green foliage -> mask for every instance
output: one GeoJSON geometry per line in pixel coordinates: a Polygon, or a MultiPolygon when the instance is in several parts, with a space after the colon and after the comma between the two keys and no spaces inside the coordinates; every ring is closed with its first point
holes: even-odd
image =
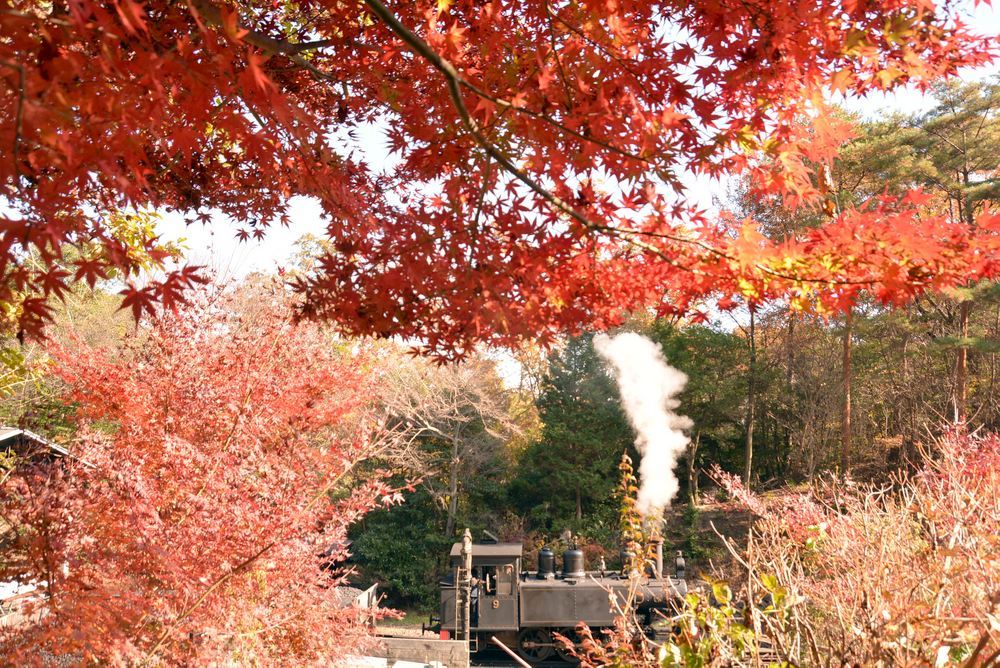
{"type": "MultiPolygon", "coordinates": [[[[602,361],[593,350],[591,335],[571,339],[566,346],[551,356],[537,404],[542,424],[540,439],[528,447],[518,463],[518,472],[510,487],[511,502],[526,516],[533,528],[554,533],[566,528],[588,535],[606,534],[608,547],[618,548],[621,493],[615,494],[616,464],[621,453],[634,455],[634,434],[621,411],[618,393],[602,361]],[[609,510],[619,519],[612,524],[596,523],[591,519],[609,510]],[[577,493],[580,503],[577,517],[577,493]]],[[[696,454],[695,471],[706,462],[720,462],[732,469],[739,465],[742,449],[742,414],[746,391],[745,342],[736,334],[705,326],[678,327],[663,320],[648,325],[641,322],[635,326],[660,345],[669,363],[688,374],[689,382],[681,396],[681,412],[694,420],[700,447],[696,454]]]]}
{"type": "Polygon", "coordinates": [[[746,398],[747,368],[745,341],[734,332],[726,332],[712,327],[697,325],[682,328],[664,320],[658,320],[650,327],[648,335],[661,346],[668,363],[687,374],[688,382],[680,396],[680,412],[693,420],[699,443],[696,466],[700,469],[705,462],[717,463],[735,471],[740,464],[742,453],[742,439],[744,402],[746,398]]]}
{"type": "Polygon", "coordinates": [[[709,546],[705,545],[700,533],[700,512],[697,506],[693,504],[687,504],[683,512],[682,520],[684,527],[683,537],[678,547],[686,557],[694,562],[705,563],[713,553],[709,546]]]}
{"type": "MultiPolygon", "coordinates": [[[[763,633],[759,635],[754,629],[755,623],[745,600],[738,600],[728,582],[717,579],[706,579],[703,590],[687,593],[677,621],[676,631],[657,651],[657,663],[663,668],[698,668],[717,665],[754,665],[753,658],[761,659],[770,641],[763,633]]],[[[775,628],[768,620],[780,623],[788,622],[792,606],[802,603],[801,598],[793,597],[776,577],[763,572],[759,577],[760,584],[766,595],[763,601],[758,603],[754,613],[769,628],[775,628]]],[[[759,665],[784,666],[792,664],[762,661],[759,665]]]]}
{"type": "Polygon", "coordinates": [[[359,565],[360,576],[366,581],[379,583],[380,590],[388,595],[388,604],[394,606],[416,607],[422,610],[435,610],[438,599],[438,579],[454,539],[444,536],[440,513],[436,509],[430,495],[425,491],[418,491],[408,496],[403,504],[389,511],[381,510],[369,514],[350,532],[353,542],[351,551],[359,565]]]}
{"type": "Polygon", "coordinates": [[[559,531],[565,528],[583,530],[589,516],[611,500],[615,486],[618,458],[625,449],[633,452],[634,435],[621,409],[616,388],[603,363],[592,348],[592,336],[586,335],[569,340],[565,347],[551,356],[537,405],[543,425],[540,440],[527,448],[519,463],[517,474],[510,487],[511,502],[542,530],[559,531]]]}
{"type": "Polygon", "coordinates": [[[27,360],[21,346],[14,344],[0,347],[0,398],[5,398],[14,393],[20,384],[33,382],[36,374],[33,369],[27,364],[27,360]]]}
{"type": "Polygon", "coordinates": [[[0,347],[0,424],[29,429],[53,438],[62,438],[74,433],[73,408],[58,396],[58,382],[49,375],[49,366],[47,360],[38,354],[34,347],[11,342],[8,346],[0,347]]]}
{"type": "Polygon", "coordinates": [[[685,598],[679,621],[679,631],[659,648],[657,657],[659,665],[665,668],[683,667],[688,668],[701,668],[705,666],[716,665],[716,661],[724,651],[726,655],[740,657],[756,646],[754,631],[745,625],[739,609],[734,605],[732,591],[726,582],[713,581],[708,584],[714,603],[703,593],[690,592],[685,598]]]}
{"type": "Polygon", "coordinates": [[[509,474],[507,462],[496,458],[483,464],[479,471],[463,480],[461,492],[461,502],[458,507],[455,535],[449,539],[457,542],[463,529],[469,526],[477,536],[484,529],[495,533],[500,530],[506,519],[505,513],[510,506],[505,482],[509,474]]]}
{"type": "Polygon", "coordinates": [[[896,116],[862,125],[862,135],[844,150],[838,163],[836,179],[841,190],[841,201],[860,201],[882,193],[886,189],[898,193],[918,185],[942,197],[950,214],[955,218],[969,222],[982,204],[1000,198],[1000,179],[997,175],[997,156],[1000,151],[1000,84],[994,82],[950,83],[938,84],[933,90],[936,106],[924,115],[896,116]]]}
{"type": "Polygon", "coordinates": [[[634,555],[638,562],[631,564],[622,564],[623,571],[638,567],[644,557],[642,550],[646,542],[642,522],[642,518],[638,511],[636,502],[638,491],[638,483],[634,473],[631,460],[627,453],[623,453],[619,467],[619,478],[618,497],[620,506],[619,517],[619,529],[623,547],[634,555]]]}
{"type": "MultiPolygon", "coordinates": [[[[75,432],[74,406],[65,402],[61,396],[62,384],[51,374],[52,368],[46,350],[46,342],[20,342],[12,337],[0,343],[0,424],[14,425],[31,430],[65,443],[75,432]]],[[[55,307],[54,321],[48,330],[51,341],[65,341],[71,337],[76,337],[92,346],[114,349],[121,345],[122,337],[135,326],[130,315],[119,310],[121,298],[100,288],[91,289],[81,284],[77,284],[58,301],[53,300],[55,307]]]]}
{"type": "MultiPolygon", "coordinates": [[[[186,248],[184,238],[177,243],[160,240],[157,227],[161,219],[160,214],[143,211],[129,212],[116,212],[108,216],[106,223],[112,236],[123,245],[130,261],[140,270],[154,270],[162,268],[165,260],[182,258],[186,248]]],[[[96,254],[108,252],[100,243],[91,243],[81,250],[83,257],[90,259],[96,254]]],[[[111,278],[117,277],[111,274],[111,278]]]]}

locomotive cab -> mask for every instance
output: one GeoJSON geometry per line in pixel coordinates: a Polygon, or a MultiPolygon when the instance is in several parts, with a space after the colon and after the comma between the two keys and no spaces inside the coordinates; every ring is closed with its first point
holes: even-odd
{"type": "MultiPolygon", "coordinates": [[[[518,543],[496,543],[492,544],[472,544],[472,576],[470,626],[472,631],[509,631],[518,629],[517,590],[520,570],[522,546],[518,543]]],[[[455,633],[457,625],[457,587],[453,576],[441,583],[441,607],[440,612],[441,628],[455,633]]],[[[453,575],[461,561],[461,543],[456,543],[451,550],[449,563],[453,575]]]]}

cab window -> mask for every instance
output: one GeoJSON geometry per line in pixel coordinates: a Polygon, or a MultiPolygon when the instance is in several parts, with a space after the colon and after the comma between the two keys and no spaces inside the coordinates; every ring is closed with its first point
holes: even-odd
{"type": "Polygon", "coordinates": [[[514,570],[513,565],[509,564],[503,565],[488,565],[482,567],[482,580],[481,584],[485,595],[495,596],[498,595],[509,596],[513,595],[514,581],[514,570]]]}
{"type": "Polygon", "coordinates": [[[483,590],[486,595],[496,595],[497,577],[497,566],[483,566],[482,571],[482,582],[483,590]]]}
{"type": "Polygon", "coordinates": [[[499,567],[497,578],[497,594],[502,595],[509,596],[513,595],[514,577],[514,570],[512,565],[508,564],[499,567]]]}

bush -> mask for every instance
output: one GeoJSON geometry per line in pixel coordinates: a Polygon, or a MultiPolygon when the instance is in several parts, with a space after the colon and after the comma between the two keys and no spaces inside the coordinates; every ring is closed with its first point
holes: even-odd
{"type": "Polygon", "coordinates": [[[391,511],[379,510],[368,514],[352,531],[353,542],[351,551],[359,566],[360,575],[368,583],[378,582],[380,590],[387,595],[386,605],[404,608],[416,608],[422,611],[436,610],[439,599],[438,581],[448,553],[455,539],[444,536],[430,495],[421,490],[407,496],[406,501],[391,511]]]}
{"type": "Polygon", "coordinates": [[[1000,515],[1000,437],[950,433],[934,444],[919,473],[878,486],[828,480],[806,493],[762,499],[745,489],[737,479],[718,470],[713,474],[729,493],[757,516],[745,546],[727,543],[742,572],[731,587],[723,581],[709,582],[705,593],[689,595],[673,622],[678,630],[660,649],[639,636],[634,626],[620,624],[612,634],[582,650],[585,665],[604,665],[609,657],[628,656],[626,665],[743,665],[772,662],[788,665],[942,665],[958,662],[968,665],[993,665],[1000,656],[1000,515]]]}

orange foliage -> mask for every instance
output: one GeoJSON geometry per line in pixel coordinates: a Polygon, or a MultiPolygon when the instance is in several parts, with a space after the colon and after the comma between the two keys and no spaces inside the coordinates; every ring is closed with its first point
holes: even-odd
{"type": "Polygon", "coordinates": [[[400,497],[375,474],[363,479],[353,470],[374,444],[364,411],[370,393],[360,359],[337,351],[316,327],[291,325],[279,315],[288,307],[273,295],[256,295],[256,312],[234,311],[234,298],[201,295],[196,303],[136,331],[118,352],[75,343],[56,350],[57,369],[84,425],[71,460],[18,468],[0,489],[4,517],[14,541],[0,565],[0,579],[35,584],[38,596],[25,612],[30,620],[0,634],[0,652],[11,664],[44,663],[46,656],[106,664],[168,663],[182,665],[228,662],[301,665],[340,656],[363,633],[354,610],[343,608],[337,591],[344,575],[321,567],[345,557],[346,527],[375,505],[394,503],[400,497]]]}
{"type": "MultiPolygon", "coordinates": [[[[751,169],[762,187],[800,205],[822,204],[828,189],[821,172],[849,131],[832,120],[823,97],[831,88],[857,93],[928,81],[995,57],[996,47],[953,19],[949,5],[920,0],[793,0],[597,1],[427,0],[408,2],[305,0],[274,2],[14,0],[0,15],[0,147],[0,193],[7,205],[0,220],[0,302],[25,302],[18,326],[37,333],[48,317],[44,297],[61,294],[69,280],[137,267],[105,222],[109,212],[130,207],[178,210],[195,221],[219,212],[235,221],[239,237],[259,236],[287,216],[289,199],[303,195],[321,202],[331,246],[313,274],[296,279],[305,315],[337,320],[351,333],[417,335],[440,356],[459,355],[477,340],[505,344],[530,335],[546,342],[559,330],[617,324],[626,310],[652,305],[662,312],[693,312],[705,297],[764,299],[788,295],[802,307],[839,308],[861,287],[892,303],[958,279],[996,275],[997,216],[986,214],[974,230],[918,216],[890,202],[852,212],[806,239],[790,244],[752,243],[688,206],[678,176],[684,170],[720,176],[751,169]],[[387,166],[366,165],[355,131],[372,122],[385,124],[394,160],[387,166]],[[99,261],[62,258],[65,244],[94,239],[105,249],[99,261]],[[39,253],[43,268],[22,261],[26,250],[39,253]]],[[[176,303],[199,276],[188,268],[145,286],[126,286],[127,306],[139,314],[176,303]]]]}

